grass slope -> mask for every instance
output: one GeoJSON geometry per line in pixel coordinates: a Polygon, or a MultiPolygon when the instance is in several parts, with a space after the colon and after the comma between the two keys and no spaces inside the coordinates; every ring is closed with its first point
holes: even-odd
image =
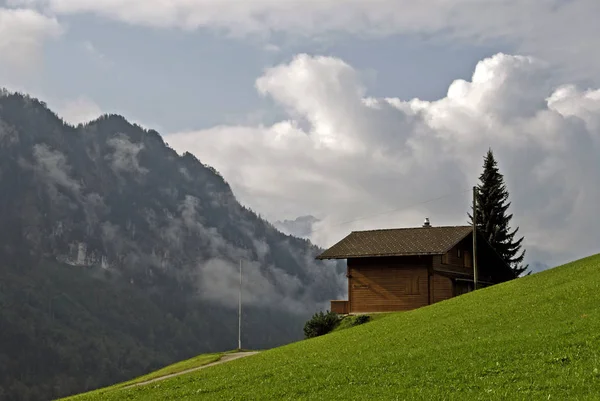
{"type": "Polygon", "coordinates": [[[388,315],[383,318],[353,328],[263,352],[257,355],[144,386],[107,392],[100,397],[93,394],[80,396],[76,400],[188,400],[205,399],[216,400],[315,399],[375,399],[452,400],[480,399],[534,400],[599,399],[600,389],[600,254],[550,270],[413,311],[388,315]]]}
{"type": "Polygon", "coordinates": [[[367,317],[368,321],[367,322],[371,322],[385,317],[394,314],[394,312],[385,312],[383,313],[379,313],[356,315],[351,315],[343,316],[338,324],[332,331],[334,332],[351,328],[361,324],[365,324],[366,322],[362,322],[362,323],[358,321],[359,317],[367,317]]]}
{"type": "MultiPolygon", "coordinates": [[[[125,382],[119,383],[112,386],[92,391],[85,394],[85,397],[94,397],[94,399],[104,399],[103,394],[117,390],[137,383],[141,383],[150,380],[202,366],[215,362],[221,359],[223,355],[236,352],[237,351],[228,351],[228,352],[208,354],[204,354],[182,361],[167,366],[156,371],[150,373],[125,382]]],[[[63,400],[80,399],[80,395],[69,397],[63,400]]]]}

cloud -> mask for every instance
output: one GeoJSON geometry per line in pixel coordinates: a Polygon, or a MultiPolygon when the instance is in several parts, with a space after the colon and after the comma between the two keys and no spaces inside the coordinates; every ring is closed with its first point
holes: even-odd
{"type": "Polygon", "coordinates": [[[0,7],[0,68],[10,68],[25,69],[33,68],[40,63],[41,50],[44,42],[48,40],[56,39],[63,33],[63,29],[56,18],[46,16],[30,9],[9,9],[0,7]]]}
{"type": "Polygon", "coordinates": [[[97,66],[104,68],[114,67],[114,62],[110,59],[95,45],[90,40],[86,40],[82,42],[82,49],[91,60],[95,62],[97,66]]]}
{"type": "Polygon", "coordinates": [[[100,107],[95,102],[89,98],[84,96],[82,96],[75,99],[64,102],[61,107],[57,107],[57,114],[68,123],[75,126],[94,120],[104,114],[100,107]]]}
{"type": "MultiPolygon", "coordinates": [[[[299,314],[308,314],[316,306],[320,308],[325,301],[324,294],[344,296],[344,277],[341,273],[339,267],[332,263],[316,264],[313,255],[305,251],[300,252],[286,241],[278,243],[272,241],[271,246],[278,248],[275,252],[285,252],[291,254],[289,260],[292,265],[297,263],[304,270],[292,274],[280,266],[267,262],[272,251],[264,237],[259,237],[251,224],[245,225],[243,219],[239,220],[238,228],[252,243],[254,250],[238,247],[220,235],[219,230],[203,225],[200,199],[187,194],[179,205],[177,213],[169,217],[167,227],[161,231],[162,237],[181,254],[185,253],[184,241],[202,249],[202,257],[196,254],[197,262],[193,269],[199,296],[203,299],[217,302],[228,307],[237,307],[239,286],[239,261],[243,260],[243,304],[278,309],[299,314]]],[[[235,211],[230,212],[235,215],[235,211]]]]}
{"type": "Polygon", "coordinates": [[[273,224],[278,230],[288,235],[295,236],[301,238],[310,238],[314,226],[319,220],[313,216],[300,216],[293,220],[275,221],[273,224]]]}
{"type": "Polygon", "coordinates": [[[79,194],[80,184],[70,177],[70,167],[64,154],[58,151],[54,151],[44,144],[37,144],[33,146],[33,154],[35,162],[35,171],[47,180],[46,181],[52,188],[61,187],[70,191],[75,194],[79,194]]]}
{"type": "Polygon", "coordinates": [[[88,41],[84,41],[83,44],[83,48],[87,54],[96,59],[103,59],[106,57],[103,53],[98,50],[92,42],[88,41]]]}
{"type": "MultiPolygon", "coordinates": [[[[105,113],[95,101],[89,97],[84,95],[75,98],[67,99],[48,95],[42,90],[37,89],[35,84],[30,82],[25,81],[22,85],[13,85],[9,84],[4,86],[0,85],[0,97],[4,91],[4,95],[19,93],[26,93],[31,97],[38,99],[43,99],[50,109],[55,111],[57,115],[67,123],[76,126],[81,123],[86,123],[96,119],[105,113]]],[[[3,77],[0,74],[0,84],[3,77]]]]}
{"type": "MultiPolygon", "coordinates": [[[[269,270],[270,281],[265,275],[259,263],[246,261],[242,268],[242,286],[243,290],[242,297],[244,303],[264,307],[271,307],[281,308],[294,313],[306,313],[309,305],[313,307],[314,300],[302,299],[297,298],[302,288],[303,284],[299,278],[291,276],[282,270],[270,265],[269,270]],[[309,304],[305,301],[313,301],[309,304]]],[[[211,259],[200,266],[199,292],[204,299],[215,301],[232,308],[238,305],[239,283],[239,265],[220,259],[211,259]]]]}
{"type": "Polygon", "coordinates": [[[277,53],[281,51],[281,48],[274,44],[270,43],[263,46],[263,50],[266,52],[275,53],[277,53]]]}
{"type": "Polygon", "coordinates": [[[406,0],[329,0],[315,1],[293,0],[256,0],[250,1],[228,0],[174,0],[170,1],[150,0],[141,3],[136,0],[103,1],[87,0],[12,0],[13,4],[32,5],[61,14],[91,13],[132,24],[164,28],[179,28],[188,30],[209,28],[235,35],[258,35],[268,37],[272,31],[307,38],[320,38],[332,34],[347,34],[374,37],[406,34],[446,41],[464,40],[470,43],[491,43],[504,42],[527,54],[534,54],[562,65],[569,73],[593,79],[600,65],[595,38],[600,37],[600,25],[595,22],[600,12],[600,3],[596,0],[551,0],[547,1],[505,0],[480,1],[464,0],[449,1],[443,0],[410,1],[406,0]]]}
{"type": "MultiPolygon", "coordinates": [[[[265,266],[259,262],[245,260],[242,265],[242,296],[243,304],[282,310],[291,313],[308,315],[318,309],[329,308],[329,300],[324,298],[319,294],[335,294],[335,289],[340,292],[336,295],[341,299],[347,296],[344,289],[346,288],[345,276],[330,263],[314,268],[314,260],[306,261],[306,274],[310,276],[310,282],[303,281],[297,276],[291,275],[282,269],[271,265],[265,266]]],[[[199,292],[204,299],[218,302],[222,305],[233,308],[238,306],[239,293],[239,264],[219,258],[213,258],[199,265],[199,292]]]]}
{"type": "Polygon", "coordinates": [[[138,154],[145,146],[141,143],[132,143],[126,135],[122,134],[119,134],[114,137],[107,140],[107,144],[113,148],[114,152],[109,156],[112,161],[111,167],[117,172],[123,172],[137,174],[144,174],[149,171],[145,168],[140,166],[138,158],[138,154]]]}
{"type": "Polygon", "coordinates": [[[312,214],[322,220],[315,223],[311,239],[322,246],[330,246],[352,230],[419,225],[427,215],[434,225],[465,224],[470,204],[470,190],[477,181],[487,149],[492,146],[507,182],[515,224],[526,238],[529,260],[553,264],[600,251],[596,239],[600,234],[600,215],[596,212],[600,194],[600,90],[582,90],[573,85],[553,86],[549,66],[535,58],[501,54],[479,61],[470,81],[456,80],[450,86],[446,97],[430,102],[417,99],[369,98],[356,70],[340,59],[299,54],[291,62],[268,69],[256,82],[257,91],[275,100],[288,114],[289,118],[271,125],[237,126],[218,126],[207,130],[169,135],[168,142],[179,151],[190,151],[205,163],[213,166],[226,177],[240,200],[273,221],[289,216],[312,214]],[[443,199],[421,203],[447,194],[443,199]],[[397,209],[394,213],[379,213],[397,209]]]}

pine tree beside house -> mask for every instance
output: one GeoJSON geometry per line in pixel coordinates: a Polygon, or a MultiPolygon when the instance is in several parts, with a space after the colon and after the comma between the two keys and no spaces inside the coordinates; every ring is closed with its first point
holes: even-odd
{"type": "MultiPolygon", "coordinates": [[[[519,227],[511,231],[509,224],[513,216],[507,213],[510,204],[506,187],[503,176],[499,171],[493,152],[489,149],[484,159],[483,171],[479,178],[481,183],[476,188],[477,216],[477,228],[485,237],[491,245],[509,265],[518,277],[527,270],[528,265],[522,266],[526,250],[521,250],[523,239],[514,240],[519,227]]],[[[472,224],[472,215],[468,214],[470,224],[472,224]]]]}

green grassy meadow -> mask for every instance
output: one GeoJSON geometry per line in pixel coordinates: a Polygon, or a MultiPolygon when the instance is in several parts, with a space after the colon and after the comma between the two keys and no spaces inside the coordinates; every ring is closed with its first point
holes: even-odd
{"type": "MultiPolygon", "coordinates": [[[[111,392],[121,389],[134,384],[140,383],[168,375],[203,366],[220,360],[223,355],[237,351],[228,351],[228,352],[208,354],[204,354],[182,361],[170,365],[150,373],[125,382],[119,383],[112,386],[96,390],[85,394],[85,397],[95,397],[91,399],[105,399],[101,397],[104,393],[111,392]]],[[[67,399],[82,399],[78,396],[66,398],[67,399]]]]}
{"type": "MultiPolygon", "coordinates": [[[[362,323],[357,323],[357,318],[361,315],[349,315],[343,316],[338,324],[333,330],[333,332],[344,330],[354,327],[362,323]]],[[[381,313],[366,314],[370,322],[381,319],[387,316],[395,314],[392,312],[385,312],[381,313]]]]}
{"type": "Polygon", "coordinates": [[[114,400],[364,400],[600,400],[600,254],[540,273],[484,289],[410,312],[386,314],[365,324],[267,351],[249,357],[146,385],[128,389],[117,387],[76,396],[77,401],[114,400]]]}

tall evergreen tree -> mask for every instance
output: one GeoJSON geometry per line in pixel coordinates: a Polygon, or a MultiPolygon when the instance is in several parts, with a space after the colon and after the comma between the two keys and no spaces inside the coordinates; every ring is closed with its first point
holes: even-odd
{"type": "MultiPolygon", "coordinates": [[[[511,203],[507,201],[509,195],[506,188],[503,175],[499,172],[498,165],[490,148],[484,158],[483,171],[479,178],[481,183],[476,187],[477,215],[477,227],[491,245],[508,264],[518,277],[527,270],[528,265],[523,266],[525,250],[520,251],[524,237],[514,240],[519,227],[511,231],[509,224],[514,215],[506,213],[511,203]]],[[[470,224],[472,224],[472,215],[468,214],[470,224]]]]}

